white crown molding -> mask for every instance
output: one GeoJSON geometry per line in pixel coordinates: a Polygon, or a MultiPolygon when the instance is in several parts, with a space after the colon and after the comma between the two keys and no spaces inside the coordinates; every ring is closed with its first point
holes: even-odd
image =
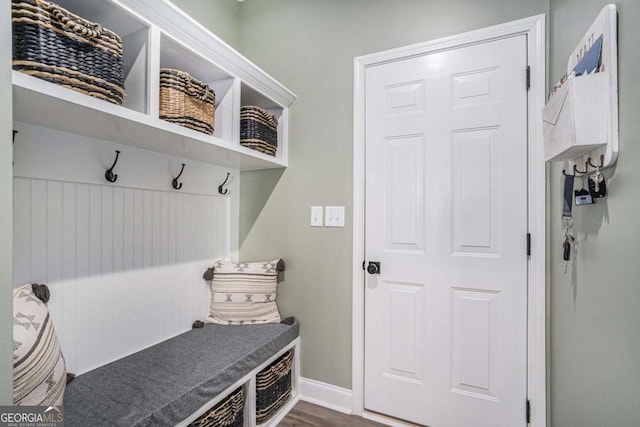
{"type": "Polygon", "coordinates": [[[297,96],[233,48],[211,32],[189,15],[167,0],[127,0],[126,3],[116,0],[111,0],[116,4],[146,18],[150,24],[155,25],[163,29],[164,33],[185,45],[195,52],[209,60],[225,71],[239,78],[246,84],[284,107],[289,107],[297,96]]]}

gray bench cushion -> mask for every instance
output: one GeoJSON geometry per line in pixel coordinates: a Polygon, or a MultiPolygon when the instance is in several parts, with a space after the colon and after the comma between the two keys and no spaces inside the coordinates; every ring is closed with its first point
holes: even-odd
{"type": "Polygon", "coordinates": [[[200,329],[195,329],[79,376],[67,386],[64,404],[65,425],[82,427],[105,425],[132,426],[173,426],[186,418],[238,380],[266,361],[299,335],[299,326],[297,322],[290,326],[282,324],[246,325],[218,325],[208,324],[200,329]]]}

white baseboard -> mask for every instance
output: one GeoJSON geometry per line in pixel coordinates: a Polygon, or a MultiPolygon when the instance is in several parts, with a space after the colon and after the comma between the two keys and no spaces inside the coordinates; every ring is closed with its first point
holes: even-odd
{"type": "Polygon", "coordinates": [[[300,377],[300,390],[301,400],[347,414],[352,414],[352,391],[347,389],[314,380],[300,377]]]}
{"type": "MultiPolygon", "coordinates": [[[[300,377],[300,400],[301,400],[350,415],[353,414],[353,400],[352,391],[347,389],[314,380],[300,377]]],[[[394,427],[417,427],[416,425],[365,410],[362,416],[363,418],[394,427]]]]}

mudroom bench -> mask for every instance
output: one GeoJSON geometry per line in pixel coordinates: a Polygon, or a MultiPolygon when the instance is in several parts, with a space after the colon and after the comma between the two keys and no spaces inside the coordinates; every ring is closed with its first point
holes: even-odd
{"type": "Polygon", "coordinates": [[[289,325],[284,323],[255,325],[223,325],[207,324],[76,377],[67,387],[64,398],[65,424],[69,426],[169,426],[180,425],[207,426],[220,425],[220,417],[226,417],[223,425],[243,426],[276,425],[298,400],[299,354],[299,323],[289,325]],[[238,414],[229,425],[229,414],[238,414]]]}

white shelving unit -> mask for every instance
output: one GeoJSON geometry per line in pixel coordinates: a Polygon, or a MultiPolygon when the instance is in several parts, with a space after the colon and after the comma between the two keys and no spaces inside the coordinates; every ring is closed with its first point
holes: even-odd
{"type": "Polygon", "coordinates": [[[247,170],[286,167],[288,163],[288,108],[295,99],[295,95],[171,3],[164,0],[57,0],[58,4],[76,14],[101,24],[117,33],[123,38],[126,94],[121,107],[13,70],[14,121],[26,123],[166,154],[205,162],[234,169],[247,170]],[[209,135],[161,120],[158,116],[159,69],[165,67],[183,70],[212,87],[216,95],[216,122],[214,135],[209,135]],[[270,156],[241,146],[239,142],[240,105],[258,105],[279,117],[277,156],[270,156]]]}
{"type": "MultiPolygon", "coordinates": [[[[21,153],[25,156],[37,151],[40,157],[25,167],[24,157],[16,159],[16,170],[24,172],[27,168],[43,170],[33,165],[49,163],[57,146],[82,158],[98,154],[95,146],[107,146],[111,158],[114,143],[236,170],[280,168],[288,166],[288,109],[295,99],[294,94],[167,0],[55,0],[60,6],[88,20],[96,22],[117,33],[123,40],[126,96],[121,106],[110,103],[17,71],[12,72],[13,94],[13,119],[28,137],[30,131],[39,136],[38,143],[50,137],[56,141],[44,147],[23,143],[21,153]],[[215,133],[209,135],[159,119],[159,72],[161,68],[179,69],[208,84],[216,93],[215,133]],[[240,145],[240,106],[249,104],[261,107],[278,117],[278,150],[274,157],[240,145]]],[[[294,349],[291,398],[264,426],[275,426],[299,399],[299,337],[260,366],[243,377],[186,420],[185,425],[238,387],[243,386],[247,392],[245,411],[245,425],[256,425],[256,374],[284,352],[294,349]]],[[[138,152],[126,158],[136,157],[142,173],[132,174],[137,186],[127,187],[141,196],[142,209],[155,210],[154,201],[163,201],[147,191],[151,166],[139,160],[163,156],[146,152],[138,152]]],[[[237,218],[237,196],[233,195],[221,202],[227,211],[225,218],[237,218]]],[[[205,178],[216,172],[189,165],[195,179],[199,180],[200,188],[208,186],[205,178]]],[[[67,178],[64,173],[53,176],[50,169],[34,178],[73,182],[75,178],[67,178]]],[[[66,169],[79,169],[81,175],[93,177],[80,167],[68,167],[77,159],[67,158],[66,169]]],[[[83,362],[89,366],[107,362],[87,356],[83,362]]],[[[233,227],[225,224],[223,232],[234,234],[233,227]]],[[[103,222],[101,231],[108,235],[107,228],[103,222]]],[[[140,235],[144,234],[145,225],[138,228],[140,235]]],[[[125,209],[121,207],[121,223],[125,215],[125,209]]],[[[135,224],[143,224],[141,213],[135,224]]],[[[103,183],[100,169],[97,182],[103,183]]],[[[162,220],[155,223],[160,230],[162,220]]],[[[108,224],[116,222],[111,217],[108,224]]]]}

